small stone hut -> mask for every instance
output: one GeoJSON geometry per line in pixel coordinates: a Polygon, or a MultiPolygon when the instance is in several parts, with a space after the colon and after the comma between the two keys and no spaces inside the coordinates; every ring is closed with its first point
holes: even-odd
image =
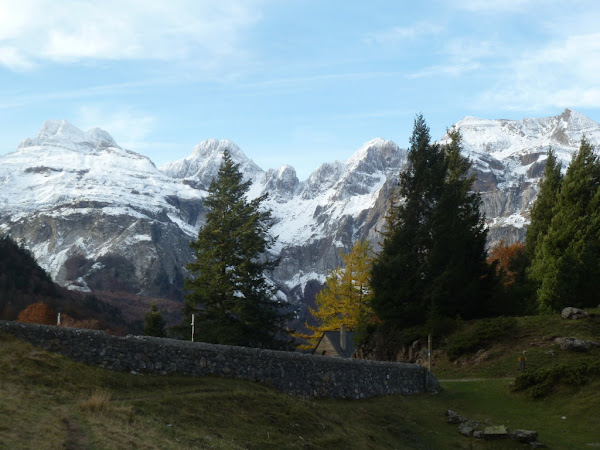
{"type": "Polygon", "coordinates": [[[346,358],[352,358],[355,352],[354,338],[356,333],[351,331],[346,331],[345,327],[343,324],[339,331],[326,331],[320,339],[312,354],[346,358]]]}

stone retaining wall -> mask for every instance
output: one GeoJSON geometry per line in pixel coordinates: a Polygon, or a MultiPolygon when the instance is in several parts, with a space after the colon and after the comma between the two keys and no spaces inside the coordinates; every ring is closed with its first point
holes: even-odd
{"type": "Polygon", "coordinates": [[[8,333],[44,349],[64,355],[76,361],[99,366],[112,370],[164,375],[177,374],[198,376],[209,375],[256,381],[272,386],[288,394],[304,398],[323,397],[359,399],[380,395],[395,394],[411,395],[436,390],[439,386],[437,380],[423,367],[419,365],[351,359],[345,359],[297,353],[210,344],[139,336],[117,337],[98,331],[0,321],[0,332],[8,333]]]}

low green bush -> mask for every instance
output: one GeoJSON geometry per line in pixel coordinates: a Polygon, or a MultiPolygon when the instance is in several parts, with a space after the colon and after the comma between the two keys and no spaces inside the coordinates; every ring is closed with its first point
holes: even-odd
{"type": "Polygon", "coordinates": [[[450,339],[446,350],[449,358],[453,360],[464,354],[475,352],[491,343],[503,338],[510,336],[517,328],[517,320],[513,317],[496,317],[498,318],[483,319],[478,321],[473,325],[452,335],[450,339]]]}
{"type": "Polygon", "coordinates": [[[600,377],[600,361],[587,361],[583,360],[570,364],[559,364],[546,368],[542,368],[519,375],[515,380],[514,391],[519,391],[531,389],[530,394],[532,398],[541,398],[553,393],[560,384],[572,386],[581,386],[587,383],[591,378],[600,377]]]}

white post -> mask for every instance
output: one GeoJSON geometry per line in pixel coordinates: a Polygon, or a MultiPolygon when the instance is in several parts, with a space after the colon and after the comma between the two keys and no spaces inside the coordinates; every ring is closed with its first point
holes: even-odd
{"type": "Polygon", "coordinates": [[[57,317],[57,326],[60,326],[61,324],[61,314],[62,313],[58,312],[57,317]]]}
{"type": "Polygon", "coordinates": [[[196,315],[192,314],[191,319],[191,339],[193,343],[194,341],[194,336],[195,320],[195,316],[196,315]]]}
{"type": "Polygon", "coordinates": [[[432,337],[430,333],[428,336],[428,366],[430,373],[432,370],[432,364],[431,360],[432,356],[432,337]]]}

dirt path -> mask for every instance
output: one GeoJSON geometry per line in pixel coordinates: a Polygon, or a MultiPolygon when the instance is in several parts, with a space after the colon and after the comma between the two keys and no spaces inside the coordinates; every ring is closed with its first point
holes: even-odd
{"type": "Polygon", "coordinates": [[[65,425],[67,429],[68,433],[67,441],[65,442],[64,447],[67,450],[74,450],[85,449],[90,448],[90,443],[88,437],[75,418],[71,417],[64,417],[62,420],[65,425]]]}
{"type": "Polygon", "coordinates": [[[504,380],[514,380],[514,377],[505,377],[501,378],[471,378],[449,379],[438,379],[439,382],[470,382],[483,381],[504,380]]]}

